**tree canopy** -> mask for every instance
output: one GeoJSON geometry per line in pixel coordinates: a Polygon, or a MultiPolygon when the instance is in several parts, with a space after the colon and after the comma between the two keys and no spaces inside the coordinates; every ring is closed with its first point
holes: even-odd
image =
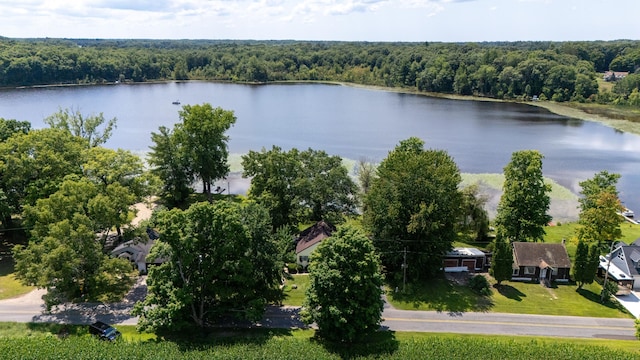
{"type": "Polygon", "coordinates": [[[67,130],[73,135],[86,140],[88,147],[94,147],[105,144],[107,140],[111,137],[113,130],[116,126],[117,119],[115,117],[107,121],[102,113],[95,115],[84,116],[79,110],[67,109],[59,109],[59,111],[45,118],[44,122],[52,128],[67,130]],[[102,130],[99,129],[102,125],[102,130]]]}
{"type": "Polygon", "coordinates": [[[205,327],[214,324],[225,316],[254,320],[261,319],[266,303],[274,299],[275,291],[280,283],[282,266],[276,259],[276,248],[265,229],[270,227],[266,211],[251,204],[245,205],[223,201],[212,203],[197,203],[185,210],[174,209],[158,213],[154,227],[160,232],[160,238],[149,256],[167,259],[164,263],[150,269],[148,277],[148,294],[144,301],[137,303],[133,313],[141,316],[138,326],[142,329],[176,331],[192,326],[205,327]]]}
{"type": "Polygon", "coordinates": [[[580,206],[579,223],[581,227],[577,229],[577,234],[579,239],[589,244],[595,244],[603,251],[607,251],[611,243],[623,236],[619,225],[625,220],[619,215],[624,209],[618,197],[617,186],[617,181],[621,176],[618,174],[611,174],[606,171],[601,171],[591,178],[579,183],[582,188],[581,193],[580,206]]]}
{"type": "Polygon", "coordinates": [[[372,242],[362,231],[351,226],[342,226],[329,238],[324,240],[311,255],[309,270],[310,283],[303,306],[303,319],[308,323],[317,323],[321,337],[335,342],[351,342],[365,338],[379,329],[383,307],[382,292],[383,279],[380,270],[380,262],[372,242]]]}
{"type": "Polygon", "coordinates": [[[456,227],[459,217],[462,197],[458,187],[461,181],[460,171],[453,159],[443,150],[425,150],[423,141],[417,138],[410,138],[401,142],[378,166],[378,177],[373,180],[364,201],[364,222],[374,238],[376,247],[381,255],[382,263],[386,270],[396,278],[401,274],[405,249],[408,266],[407,274],[413,280],[433,277],[442,266],[442,256],[452,248],[452,243],[456,237],[456,227]]]}
{"type": "Polygon", "coordinates": [[[495,221],[500,228],[506,238],[513,242],[526,241],[542,241],[545,233],[544,227],[551,221],[551,217],[547,214],[550,204],[550,196],[551,186],[545,183],[542,171],[542,163],[543,155],[536,150],[524,150],[514,152],[510,161],[504,169],[505,180],[503,186],[503,193],[500,200],[495,221]]]}
{"type": "Polygon", "coordinates": [[[301,152],[295,148],[284,152],[280,147],[274,146],[268,151],[264,149],[260,152],[252,151],[242,157],[243,176],[252,178],[248,196],[269,209],[274,229],[284,226],[297,225],[298,222],[304,222],[326,220],[333,223],[341,223],[343,216],[355,213],[357,187],[348,174],[348,170],[342,165],[342,159],[337,156],[330,156],[326,152],[309,149],[301,152]]]}

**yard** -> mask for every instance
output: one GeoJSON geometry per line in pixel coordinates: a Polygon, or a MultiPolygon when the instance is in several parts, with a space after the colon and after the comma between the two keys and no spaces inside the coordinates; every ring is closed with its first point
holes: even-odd
{"type": "Polygon", "coordinates": [[[284,291],[284,298],[283,302],[285,305],[296,306],[302,306],[305,296],[306,291],[309,286],[309,278],[308,274],[296,274],[292,275],[292,279],[288,279],[285,284],[284,291]]]}
{"type": "Polygon", "coordinates": [[[454,312],[486,311],[500,313],[511,313],[551,315],[586,316],[592,317],[625,318],[633,317],[624,308],[614,301],[606,301],[604,305],[599,302],[601,286],[596,283],[586,286],[578,292],[574,284],[558,285],[551,288],[546,288],[536,283],[512,282],[504,282],[499,288],[492,282],[492,295],[487,297],[476,295],[466,286],[454,284],[442,278],[434,280],[428,284],[408,286],[406,292],[389,292],[388,300],[395,308],[406,310],[424,310],[454,312]]]}

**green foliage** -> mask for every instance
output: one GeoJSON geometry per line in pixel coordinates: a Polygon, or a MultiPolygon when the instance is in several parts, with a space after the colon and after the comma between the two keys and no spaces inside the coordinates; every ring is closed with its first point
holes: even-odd
{"type": "Polygon", "coordinates": [[[34,205],[38,199],[46,198],[55,192],[65,176],[73,174],[81,175],[81,166],[85,159],[84,142],[80,139],[63,130],[55,129],[41,129],[39,130],[32,130],[27,134],[20,132],[4,142],[0,142],[0,185],[7,198],[7,203],[14,214],[20,214],[24,205],[34,205]]]}
{"type": "MultiPolygon", "coordinates": [[[[16,277],[26,284],[48,289],[45,301],[48,307],[67,301],[88,300],[93,301],[109,296],[115,291],[117,297],[123,295],[133,283],[134,274],[129,261],[118,259],[110,259],[104,254],[101,244],[97,239],[97,232],[109,230],[108,221],[114,218],[113,212],[119,211],[104,205],[105,197],[100,194],[97,185],[84,178],[68,177],[60,186],[59,190],[47,198],[38,200],[35,206],[26,206],[24,214],[26,223],[32,227],[31,239],[26,247],[19,245],[14,248],[14,255],[16,262],[16,277]]],[[[125,191],[121,190],[111,196],[117,198],[125,191]]],[[[125,209],[132,204],[126,204],[125,209]]]]}
{"type": "Polygon", "coordinates": [[[490,284],[486,277],[482,275],[474,275],[469,281],[468,286],[477,294],[483,296],[489,296],[493,293],[490,288],[490,284]]]}
{"type": "Polygon", "coordinates": [[[177,141],[181,143],[188,163],[191,167],[191,172],[203,182],[203,193],[207,194],[209,201],[212,201],[211,185],[215,180],[225,177],[229,171],[229,167],[227,163],[228,153],[228,137],[225,132],[237,121],[233,111],[225,110],[220,107],[213,108],[211,104],[205,103],[201,105],[184,105],[179,113],[181,122],[176,125],[174,131],[177,141]]]}
{"type": "Polygon", "coordinates": [[[542,163],[543,155],[534,150],[524,150],[514,152],[510,161],[504,169],[505,180],[495,222],[507,240],[514,242],[523,241],[541,241],[545,233],[544,227],[551,221],[551,217],[547,214],[550,204],[549,192],[551,191],[551,186],[545,183],[542,171],[542,163]]]}
{"type": "Polygon", "coordinates": [[[462,218],[461,225],[461,230],[467,232],[471,233],[475,241],[484,241],[489,230],[489,217],[487,212],[484,207],[487,201],[487,197],[479,194],[479,187],[477,183],[466,187],[462,191],[462,204],[460,213],[462,218]]]}
{"type": "Polygon", "coordinates": [[[513,252],[511,244],[503,238],[500,233],[496,238],[494,245],[493,256],[491,262],[490,273],[494,278],[500,286],[501,282],[511,280],[513,272],[513,252]]]}
{"type": "Polygon", "coordinates": [[[275,291],[280,283],[282,264],[275,259],[276,249],[269,236],[270,225],[265,211],[254,204],[242,204],[219,201],[214,203],[197,203],[184,211],[177,209],[161,212],[157,215],[155,227],[162,234],[149,256],[167,259],[163,264],[150,269],[147,281],[149,293],[144,301],[136,304],[133,312],[141,317],[138,324],[141,330],[176,332],[194,325],[200,328],[212,325],[225,316],[254,320],[260,319],[267,302],[277,300],[275,291]]]}
{"type": "Polygon", "coordinates": [[[599,261],[600,252],[597,243],[591,244],[591,246],[584,240],[580,239],[577,246],[576,251],[575,258],[573,262],[573,273],[574,281],[578,284],[578,289],[582,289],[584,284],[591,284],[595,279],[599,261]]]}
{"type": "Polygon", "coordinates": [[[602,296],[603,302],[609,300],[611,296],[615,295],[618,291],[618,285],[616,281],[611,279],[607,279],[609,280],[605,282],[600,295],[602,296]]]}
{"type": "Polygon", "coordinates": [[[340,226],[330,238],[324,240],[312,254],[309,267],[310,286],[307,291],[302,314],[303,320],[307,323],[317,323],[321,338],[336,342],[353,342],[365,339],[379,329],[384,302],[381,298],[383,284],[379,260],[371,240],[360,230],[350,225],[340,226]]]}
{"type": "Polygon", "coordinates": [[[12,119],[8,119],[0,118],[0,142],[4,142],[12,136],[16,134],[20,134],[21,133],[26,135],[30,130],[31,125],[28,121],[19,121],[12,119]]]}
{"type": "Polygon", "coordinates": [[[579,217],[579,223],[581,226],[577,231],[577,236],[582,240],[590,244],[597,244],[602,251],[606,251],[611,243],[622,237],[620,225],[624,220],[618,215],[624,208],[618,198],[616,184],[621,175],[617,174],[610,174],[606,171],[602,171],[591,178],[580,183],[582,189],[581,193],[584,197],[580,199],[581,209],[579,217]]]}
{"type": "Polygon", "coordinates": [[[640,319],[636,319],[635,322],[636,334],[635,332],[636,338],[638,338],[640,341],[640,319]]]}
{"type": "Polygon", "coordinates": [[[151,135],[154,145],[150,147],[151,151],[149,153],[148,160],[151,167],[151,172],[161,179],[163,183],[160,195],[168,208],[183,207],[187,204],[187,200],[192,192],[191,184],[194,179],[194,175],[190,166],[186,151],[185,145],[180,142],[175,135],[174,131],[166,127],[161,126],[158,133],[152,132],[151,135]]]}
{"type": "Polygon", "coordinates": [[[117,118],[113,118],[107,121],[104,117],[103,113],[86,117],[81,114],[79,110],[62,109],[60,108],[58,112],[51,115],[44,119],[44,122],[52,128],[60,129],[68,131],[73,135],[81,138],[85,140],[88,147],[94,147],[105,144],[112,134],[113,129],[116,127],[117,118]],[[98,129],[105,124],[102,130],[98,129]]]}
{"type": "Polygon", "coordinates": [[[301,222],[325,220],[334,223],[341,223],[344,216],[355,213],[355,196],[358,188],[348,174],[348,170],[342,165],[342,159],[337,156],[329,156],[326,152],[309,149],[301,152],[294,148],[289,151],[285,151],[274,145],[271,150],[251,151],[242,157],[243,176],[252,178],[248,197],[268,208],[274,228],[293,226],[301,222]]]}
{"type": "Polygon", "coordinates": [[[456,227],[459,217],[462,198],[458,187],[461,181],[459,169],[453,159],[443,150],[423,150],[423,141],[415,137],[401,142],[379,165],[377,178],[373,180],[371,187],[364,201],[364,222],[373,236],[386,271],[392,276],[392,280],[401,280],[404,250],[407,250],[406,256],[408,267],[406,271],[410,281],[434,277],[440,270],[444,254],[451,249],[452,243],[456,237],[456,227]]]}
{"type": "Polygon", "coordinates": [[[4,357],[11,359],[130,359],[134,357],[141,360],[166,359],[186,360],[195,359],[299,359],[302,355],[309,359],[408,359],[427,358],[435,360],[453,360],[474,358],[481,352],[484,359],[498,360],[503,359],[559,358],[569,360],[614,359],[637,359],[638,355],[635,342],[617,340],[579,339],[562,339],[476,335],[379,332],[366,341],[354,344],[331,344],[310,340],[310,331],[291,331],[269,330],[234,331],[226,329],[207,335],[172,341],[123,341],[116,344],[105,343],[85,334],[72,335],[62,340],[52,333],[32,332],[34,336],[2,338],[0,349],[4,357]]]}

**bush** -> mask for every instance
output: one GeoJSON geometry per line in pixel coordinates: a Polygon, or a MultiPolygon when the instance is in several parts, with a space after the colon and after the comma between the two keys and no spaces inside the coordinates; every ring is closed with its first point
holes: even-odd
{"type": "Polygon", "coordinates": [[[485,296],[490,296],[491,294],[490,284],[488,280],[484,276],[480,275],[474,275],[470,280],[468,285],[474,292],[480,295],[485,296]]]}

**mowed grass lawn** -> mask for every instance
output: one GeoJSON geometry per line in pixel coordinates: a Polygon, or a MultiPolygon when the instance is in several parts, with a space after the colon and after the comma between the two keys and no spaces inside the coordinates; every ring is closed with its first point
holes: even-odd
{"type": "Polygon", "coordinates": [[[285,284],[284,291],[284,297],[283,304],[293,306],[302,306],[305,296],[306,291],[309,286],[309,278],[308,274],[294,274],[291,279],[287,279],[285,284]]]}
{"type": "Polygon", "coordinates": [[[546,288],[536,283],[512,282],[504,282],[500,287],[492,286],[492,295],[485,297],[477,295],[471,291],[468,287],[451,283],[444,279],[437,279],[419,286],[413,285],[408,287],[406,293],[391,291],[387,298],[394,307],[405,310],[417,310],[453,312],[470,312],[475,311],[488,312],[553,315],[581,316],[615,318],[628,318],[632,317],[619,303],[609,300],[603,304],[599,303],[601,286],[596,283],[585,286],[581,291],[576,291],[576,285],[557,285],[552,288],[546,288]]]}
{"type": "Polygon", "coordinates": [[[0,259],[0,300],[16,297],[24,294],[28,293],[34,289],[34,287],[26,286],[22,285],[19,281],[15,279],[14,272],[13,274],[14,268],[13,263],[11,259],[7,257],[0,259]]]}

